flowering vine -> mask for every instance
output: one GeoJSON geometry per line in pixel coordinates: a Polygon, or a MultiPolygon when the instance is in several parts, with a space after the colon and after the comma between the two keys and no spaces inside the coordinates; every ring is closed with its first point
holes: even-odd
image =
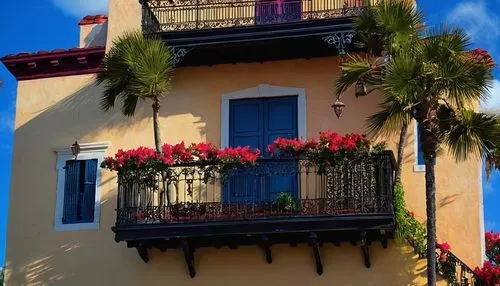
{"type": "Polygon", "coordinates": [[[484,262],[483,267],[477,267],[474,271],[475,274],[482,279],[484,283],[489,286],[496,286],[500,285],[500,233],[486,232],[485,236],[486,246],[486,256],[488,260],[484,262]]]}
{"type": "Polygon", "coordinates": [[[324,172],[326,167],[343,163],[359,157],[369,156],[372,153],[376,153],[385,150],[385,145],[381,143],[372,146],[369,140],[364,135],[356,134],[347,134],[343,136],[331,131],[327,131],[319,133],[319,140],[312,138],[304,141],[300,138],[289,139],[278,137],[273,143],[268,146],[268,152],[274,156],[283,157],[291,156],[295,157],[299,156],[307,158],[308,162],[319,167],[319,172],[324,172]]]}
{"type": "Polygon", "coordinates": [[[493,59],[489,52],[487,50],[479,48],[475,48],[477,49],[470,50],[468,53],[471,57],[479,61],[482,61],[490,69],[495,67],[497,65],[496,64],[493,59]]]}
{"type": "Polygon", "coordinates": [[[157,153],[153,148],[141,147],[125,151],[121,149],[117,151],[114,157],[106,157],[100,167],[115,171],[119,171],[152,168],[161,169],[166,167],[175,166],[192,163],[200,164],[204,163],[225,164],[229,164],[234,167],[245,167],[254,164],[261,152],[257,149],[251,150],[249,146],[232,148],[230,147],[219,151],[212,143],[196,143],[186,147],[184,141],[175,145],[165,144],[162,147],[162,153],[157,153]]]}

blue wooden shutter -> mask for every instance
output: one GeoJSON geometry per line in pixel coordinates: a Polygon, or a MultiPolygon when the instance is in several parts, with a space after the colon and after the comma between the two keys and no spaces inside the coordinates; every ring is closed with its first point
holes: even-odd
{"type": "Polygon", "coordinates": [[[86,223],[94,221],[95,197],[96,188],[97,168],[97,159],[90,160],[85,160],[85,173],[81,195],[81,222],[86,223]]]}
{"type": "Polygon", "coordinates": [[[79,161],[67,161],[65,168],[65,175],[64,198],[63,213],[62,224],[71,224],[77,222],[77,212],[79,196],[80,190],[79,192],[80,183],[79,185],[80,171],[80,165],[79,161]]]}

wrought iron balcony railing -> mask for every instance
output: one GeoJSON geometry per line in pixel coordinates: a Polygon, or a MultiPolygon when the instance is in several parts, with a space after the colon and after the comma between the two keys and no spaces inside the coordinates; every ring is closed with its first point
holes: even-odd
{"type": "Polygon", "coordinates": [[[394,158],[392,152],[385,152],[380,154],[345,162],[341,165],[321,168],[309,164],[307,160],[289,158],[277,159],[260,159],[255,167],[232,170],[221,175],[213,166],[191,165],[175,167],[160,173],[139,173],[119,174],[119,181],[116,227],[150,224],[174,224],[194,222],[260,220],[282,218],[289,219],[309,217],[352,216],[364,216],[372,214],[385,214],[392,215],[394,158]]]}
{"type": "Polygon", "coordinates": [[[355,16],[360,14],[368,1],[362,0],[142,0],[143,10],[142,23],[144,31],[150,33],[166,32],[171,31],[219,28],[284,23],[318,19],[326,19],[355,16]]]}

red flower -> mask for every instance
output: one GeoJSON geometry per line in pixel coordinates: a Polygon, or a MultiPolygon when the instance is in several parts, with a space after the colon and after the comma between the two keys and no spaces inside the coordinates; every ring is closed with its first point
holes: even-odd
{"type": "Polygon", "coordinates": [[[479,61],[480,61],[484,62],[487,67],[489,68],[493,68],[497,65],[496,64],[488,51],[480,48],[479,48],[469,51],[468,53],[471,57],[479,61]]]}
{"type": "Polygon", "coordinates": [[[411,217],[415,217],[415,213],[412,211],[410,211],[409,214],[411,217]]]}
{"type": "Polygon", "coordinates": [[[446,253],[447,252],[451,249],[450,245],[446,242],[445,242],[441,244],[440,243],[436,243],[436,247],[442,252],[446,253]]]}
{"type": "Polygon", "coordinates": [[[500,285],[500,266],[496,266],[494,265],[489,261],[485,261],[482,268],[476,267],[474,271],[475,274],[479,277],[488,285],[496,286],[500,285]]]}
{"type": "Polygon", "coordinates": [[[439,261],[442,262],[446,262],[447,258],[447,254],[446,252],[442,252],[439,257],[439,261]]]}
{"type": "Polygon", "coordinates": [[[144,220],[145,216],[143,212],[140,210],[139,210],[134,213],[136,214],[134,214],[136,219],[139,220],[144,220]]]}

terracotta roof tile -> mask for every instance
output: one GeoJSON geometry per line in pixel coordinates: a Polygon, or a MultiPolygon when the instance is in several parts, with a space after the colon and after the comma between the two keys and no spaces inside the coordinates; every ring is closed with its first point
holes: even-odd
{"type": "Polygon", "coordinates": [[[99,14],[97,15],[93,15],[85,16],[79,23],[79,25],[101,24],[108,21],[108,16],[103,14],[99,14]]]}
{"type": "Polygon", "coordinates": [[[85,51],[95,49],[102,49],[105,47],[93,47],[91,48],[80,48],[60,49],[54,49],[50,51],[42,50],[34,52],[23,52],[15,54],[9,54],[3,57],[0,57],[0,59],[7,59],[20,58],[34,56],[41,56],[55,54],[59,54],[63,53],[72,52],[85,51]]]}

